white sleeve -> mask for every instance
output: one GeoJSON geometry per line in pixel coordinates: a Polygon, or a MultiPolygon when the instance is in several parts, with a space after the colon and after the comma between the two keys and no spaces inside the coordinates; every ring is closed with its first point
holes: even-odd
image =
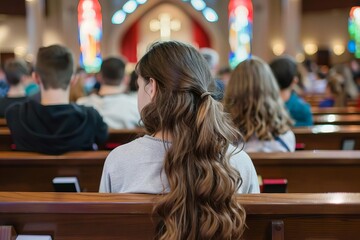
{"type": "Polygon", "coordinates": [[[243,149],[241,152],[232,157],[231,162],[232,166],[236,168],[239,172],[242,179],[242,183],[239,189],[238,188],[238,193],[248,194],[249,193],[260,193],[260,191],[257,174],[254,166],[251,159],[248,155],[243,149]]]}
{"type": "Polygon", "coordinates": [[[111,193],[111,181],[110,174],[107,169],[107,161],[105,161],[101,178],[100,183],[99,192],[102,193],[111,193]]]}

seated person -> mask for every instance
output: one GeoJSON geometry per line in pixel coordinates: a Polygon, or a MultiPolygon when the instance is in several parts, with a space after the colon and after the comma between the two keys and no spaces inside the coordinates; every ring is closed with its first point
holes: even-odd
{"type": "Polygon", "coordinates": [[[234,69],[226,90],[224,101],[225,110],[230,113],[233,121],[243,135],[246,143],[244,149],[248,152],[291,152],[295,151],[295,138],[294,134],[291,130],[292,121],[287,112],[280,96],[279,88],[270,68],[267,63],[257,57],[253,57],[242,62],[234,69]]]}
{"type": "Polygon", "coordinates": [[[285,103],[285,105],[290,114],[291,118],[295,121],[294,125],[295,127],[306,126],[313,126],[313,119],[311,110],[311,106],[299,97],[293,89],[296,84],[298,80],[297,65],[295,61],[289,57],[285,56],[284,57],[280,57],[274,60],[269,64],[280,88],[280,93],[281,97],[285,103]]]}
{"type": "Polygon", "coordinates": [[[41,98],[41,103],[31,100],[27,102],[11,106],[6,113],[6,118],[14,142],[17,150],[28,151],[32,151],[49,154],[61,154],[69,151],[84,150],[91,150],[95,148],[95,144],[101,144],[105,142],[107,138],[107,126],[103,121],[98,112],[92,108],[69,103],[69,88],[72,77],[74,67],[72,53],[66,48],[59,45],[52,45],[52,46],[40,48],[37,55],[36,67],[32,77],[40,84],[41,98]]]}
{"type": "Polygon", "coordinates": [[[116,129],[135,128],[139,126],[140,116],[137,107],[137,100],[125,93],[128,83],[128,77],[125,77],[125,62],[119,58],[112,57],[104,60],[101,66],[100,72],[98,76],[101,83],[100,89],[98,93],[93,93],[88,96],[77,99],[77,104],[94,107],[100,114],[109,127],[110,128],[116,129]]]}
{"type": "Polygon", "coordinates": [[[100,185],[100,192],[127,193],[147,193],[160,194],[158,203],[155,207],[155,212],[159,214],[160,224],[164,226],[158,234],[159,239],[240,239],[244,226],[244,211],[235,200],[236,193],[259,193],[259,187],[256,172],[250,158],[245,152],[235,148],[231,144],[240,140],[240,134],[232,125],[231,121],[222,110],[222,104],[216,101],[209,89],[215,83],[205,60],[194,47],[176,41],[168,41],[153,44],[137,65],[138,81],[138,105],[145,128],[148,134],[113,150],[106,159],[100,185]],[[201,233],[200,229],[208,220],[212,218],[214,228],[201,233]],[[188,215],[184,212],[197,213],[188,215]],[[184,226],[179,228],[179,223],[184,226]]]}
{"type": "Polygon", "coordinates": [[[29,78],[31,77],[25,61],[18,59],[11,59],[6,61],[4,70],[5,74],[6,80],[9,86],[9,90],[4,98],[0,98],[0,118],[4,118],[6,109],[13,104],[19,102],[23,102],[27,100],[25,89],[23,85],[25,78],[29,78]]]}
{"type": "Polygon", "coordinates": [[[334,71],[330,71],[328,78],[327,76],[327,81],[328,81],[325,93],[325,99],[323,100],[319,103],[319,107],[323,108],[328,107],[335,107],[333,106],[340,107],[345,107],[346,105],[346,96],[345,92],[343,88],[343,83],[344,81],[342,76],[334,71]]]}

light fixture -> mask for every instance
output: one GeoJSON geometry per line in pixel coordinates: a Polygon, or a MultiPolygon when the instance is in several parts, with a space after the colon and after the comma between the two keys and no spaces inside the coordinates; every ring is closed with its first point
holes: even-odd
{"type": "Polygon", "coordinates": [[[201,11],[206,7],[206,3],[202,0],[191,0],[191,4],[195,10],[196,9],[197,11],[201,11]]]}
{"type": "Polygon", "coordinates": [[[115,12],[112,18],[112,23],[115,24],[119,24],[123,23],[126,18],[126,13],[124,12],[125,11],[119,10],[115,12]]]}
{"type": "Polygon", "coordinates": [[[218,21],[218,16],[217,14],[212,8],[206,7],[202,12],[206,20],[210,22],[214,22],[218,21]]]}
{"type": "Polygon", "coordinates": [[[314,43],[306,43],[304,46],[304,50],[306,54],[311,55],[315,55],[313,54],[317,53],[318,49],[318,46],[314,43]]]}
{"type": "Polygon", "coordinates": [[[335,44],[333,47],[333,51],[335,55],[339,56],[343,54],[345,51],[345,46],[342,44],[335,44]]]}
{"type": "Polygon", "coordinates": [[[146,0],[137,0],[135,1],[139,4],[144,4],[148,1],[146,0]]]}
{"type": "Polygon", "coordinates": [[[283,43],[281,42],[277,42],[272,45],[272,50],[275,56],[279,56],[283,54],[285,50],[285,47],[283,43]]]}
{"type": "Polygon", "coordinates": [[[128,1],[124,4],[122,9],[124,12],[129,14],[135,11],[137,7],[137,2],[134,0],[130,0],[128,1]]]}

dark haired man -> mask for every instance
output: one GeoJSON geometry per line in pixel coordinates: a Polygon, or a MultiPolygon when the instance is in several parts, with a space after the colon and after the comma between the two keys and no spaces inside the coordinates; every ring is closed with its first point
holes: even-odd
{"type": "Polygon", "coordinates": [[[99,79],[101,86],[98,94],[94,93],[86,97],[83,97],[77,100],[77,103],[82,105],[94,107],[102,116],[109,127],[115,129],[136,128],[139,125],[140,117],[137,106],[137,100],[132,95],[124,93],[128,87],[129,78],[125,74],[125,63],[122,59],[115,57],[110,57],[103,61],[99,75],[99,79]]]}
{"type": "Polygon", "coordinates": [[[107,137],[107,126],[103,121],[96,109],[76,105],[69,103],[69,90],[74,68],[73,57],[69,49],[59,45],[52,45],[52,46],[40,48],[37,55],[37,59],[35,69],[33,76],[36,82],[40,85],[41,97],[41,103],[31,101],[21,104],[16,104],[9,108],[6,114],[6,118],[17,150],[32,151],[50,154],[61,154],[69,151],[84,150],[90,150],[94,149],[95,144],[100,144],[106,141],[107,137]]]}
{"type": "Polygon", "coordinates": [[[0,98],[0,118],[5,118],[5,112],[7,108],[15,103],[23,102],[27,100],[25,89],[23,83],[26,78],[31,78],[30,73],[25,61],[18,59],[10,59],[6,61],[4,70],[6,78],[6,82],[7,82],[9,86],[9,90],[4,98],[0,98]]]}
{"type": "Polygon", "coordinates": [[[298,74],[297,65],[294,59],[293,59],[288,56],[284,56],[276,59],[271,62],[270,66],[280,88],[281,97],[285,103],[285,105],[295,123],[294,126],[309,126],[313,125],[313,120],[310,105],[300,98],[293,90],[294,85],[297,84],[298,78],[298,74]]]}

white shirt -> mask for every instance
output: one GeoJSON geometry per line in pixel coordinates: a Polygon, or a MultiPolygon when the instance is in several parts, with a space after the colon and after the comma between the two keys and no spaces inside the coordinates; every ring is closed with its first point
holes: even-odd
{"type": "MultiPolygon", "coordinates": [[[[254,136],[248,140],[245,144],[244,150],[247,152],[288,152],[288,151],[280,142],[280,141],[275,140],[265,141],[261,141],[259,140],[254,136]]],[[[290,152],[294,152],[296,143],[294,133],[290,130],[284,134],[279,136],[279,137],[284,143],[289,148],[290,152]]]]}
{"type": "MultiPolygon", "coordinates": [[[[99,191],[110,193],[142,193],[157,194],[169,191],[168,180],[167,182],[166,174],[162,171],[163,167],[164,157],[166,153],[165,147],[171,143],[165,144],[160,140],[146,135],[127,144],[119,146],[110,153],[107,158],[104,165],[99,191]]],[[[242,179],[242,183],[237,193],[259,193],[259,185],[256,172],[250,157],[243,151],[236,149],[235,153],[230,160],[230,164],[239,172],[242,179]]],[[[233,151],[235,147],[230,147],[229,151],[233,151]]]]}
{"type": "Polygon", "coordinates": [[[88,96],[77,99],[77,104],[94,107],[99,113],[103,118],[104,122],[111,128],[116,129],[128,129],[135,128],[139,126],[140,116],[137,106],[137,100],[136,95],[130,95],[122,93],[110,95],[100,96],[96,94],[92,94],[88,96]]]}

